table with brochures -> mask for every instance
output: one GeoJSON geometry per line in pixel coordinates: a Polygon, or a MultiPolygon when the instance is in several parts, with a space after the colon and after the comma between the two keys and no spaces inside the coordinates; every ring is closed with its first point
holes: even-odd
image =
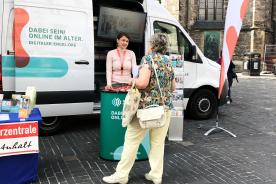
{"type": "Polygon", "coordinates": [[[18,119],[18,113],[13,113],[1,112],[0,115],[0,183],[7,184],[23,184],[33,182],[35,182],[38,178],[38,127],[42,120],[40,112],[38,108],[34,108],[30,114],[29,118],[25,119],[18,119]],[[34,146],[31,144],[36,144],[36,150],[25,150],[29,147],[34,146]],[[13,153],[13,149],[18,149],[19,151],[13,153]],[[12,145],[7,146],[10,142],[12,145]],[[8,152],[10,148],[12,151],[8,152]],[[21,143],[22,139],[23,141],[21,145],[21,143]]]}

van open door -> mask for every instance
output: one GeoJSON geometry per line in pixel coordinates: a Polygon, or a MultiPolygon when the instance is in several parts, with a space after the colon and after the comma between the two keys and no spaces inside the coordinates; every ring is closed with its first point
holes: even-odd
{"type": "Polygon", "coordinates": [[[27,1],[19,0],[15,0],[14,20],[15,60],[15,92],[24,92],[28,86],[35,86],[38,92],[37,102],[41,107],[43,115],[49,116],[58,115],[88,114],[92,112],[92,105],[94,85],[94,71],[93,52],[93,22],[90,20],[92,16],[92,2],[75,0],[67,1],[56,1],[50,4],[47,0],[31,0],[27,1]],[[51,106],[42,106],[48,103],[55,105],[55,107],[60,106],[60,111],[56,107],[53,112],[51,106]],[[62,106],[66,103],[66,110],[62,106]],[[73,104],[71,109],[69,103],[73,104]]]}

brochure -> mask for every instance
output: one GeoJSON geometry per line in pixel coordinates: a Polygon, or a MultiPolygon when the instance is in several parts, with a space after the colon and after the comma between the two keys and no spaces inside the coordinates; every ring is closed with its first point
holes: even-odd
{"type": "Polygon", "coordinates": [[[1,112],[10,112],[11,106],[11,100],[2,100],[1,108],[1,112]]]}
{"type": "Polygon", "coordinates": [[[0,121],[3,121],[10,120],[9,115],[10,114],[0,114],[0,121]]]}
{"type": "Polygon", "coordinates": [[[176,106],[176,108],[184,110],[184,107],[183,96],[184,98],[183,93],[183,89],[179,90],[176,90],[173,94],[173,104],[175,108],[176,106]]]}
{"type": "Polygon", "coordinates": [[[19,119],[25,119],[29,117],[30,109],[30,98],[28,96],[24,95],[22,95],[21,102],[20,101],[20,106],[18,116],[19,119]]]}
{"type": "Polygon", "coordinates": [[[12,94],[11,103],[11,105],[10,112],[17,113],[18,113],[20,107],[20,103],[21,95],[19,94],[12,94]]]}

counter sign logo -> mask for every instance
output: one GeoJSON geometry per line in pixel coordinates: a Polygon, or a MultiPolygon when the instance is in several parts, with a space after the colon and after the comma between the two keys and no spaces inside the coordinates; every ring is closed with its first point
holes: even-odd
{"type": "Polygon", "coordinates": [[[122,103],[120,99],[118,98],[114,98],[112,101],[112,105],[116,107],[119,107],[122,103]]]}

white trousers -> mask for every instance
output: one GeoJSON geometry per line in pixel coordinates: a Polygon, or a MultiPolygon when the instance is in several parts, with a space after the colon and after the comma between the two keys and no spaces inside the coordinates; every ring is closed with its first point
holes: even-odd
{"type": "MultiPolygon", "coordinates": [[[[116,170],[116,175],[122,178],[128,178],[129,173],[135,161],[137,152],[140,144],[144,137],[147,129],[142,129],[139,124],[137,117],[135,116],[132,121],[128,126],[126,131],[125,138],[124,146],[122,154],[121,159],[118,164],[116,170]]],[[[149,130],[150,138],[150,147],[149,160],[151,171],[150,169],[149,175],[156,179],[162,179],[163,170],[164,150],[165,140],[169,126],[171,118],[171,110],[166,110],[166,122],[164,126],[159,128],[154,128],[149,130]]]]}

